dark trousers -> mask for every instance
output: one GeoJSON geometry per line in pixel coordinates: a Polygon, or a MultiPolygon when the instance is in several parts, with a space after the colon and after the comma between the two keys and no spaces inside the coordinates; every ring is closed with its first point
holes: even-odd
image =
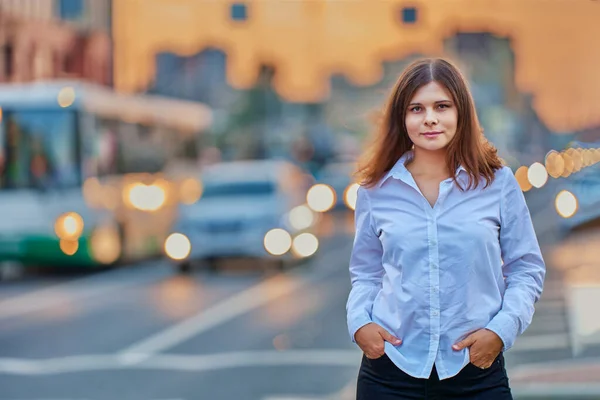
{"type": "Polygon", "coordinates": [[[490,368],[481,369],[469,363],[456,376],[441,381],[434,366],[430,377],[426,379],[415,378],[405,373],[400,369],[385,355],[378,359],[372,360],[363,355],[357,383],[357,400],[444,400],[449,399],[472,400],[512,400],[512,397],[505,368],[503,355],[501,353],[490,368]]]}

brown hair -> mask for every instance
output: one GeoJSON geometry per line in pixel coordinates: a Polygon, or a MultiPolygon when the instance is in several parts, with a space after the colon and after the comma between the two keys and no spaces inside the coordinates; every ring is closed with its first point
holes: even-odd
{"type": "MultiPolygon", "coordinates": [[[[467,190],[477,186],[483,177],[487,186],[493,182],[496,170],[502,167],[502,162],[497,155],[497,150],[487,141],[479,124],[472,96],[465,80],[458,68],[448,61],[440,58],[418,60],[410,64],[403,72],[395,85],[389,98],[373,142],[370,148],[363,156],[359,164],[357,174],[360,183],[368,187],[372,186],[379,182],[398,160],[403,155],[414,147],[405,128],[405,116],[410,101],[419,88],[433,81],[440,83],[449,91],[456,105],[458,114],[457,132],[447,147],[447,169],[453,173],[461,164],[470,175],[467,190]]],[[[455,181],[462,190],[462,186],[455,181]]]]}

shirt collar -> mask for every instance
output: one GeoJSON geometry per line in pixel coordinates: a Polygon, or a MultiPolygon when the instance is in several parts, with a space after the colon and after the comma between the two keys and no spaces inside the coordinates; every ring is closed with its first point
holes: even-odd
{"type": "MultiPolygon", "coordinates": [[[[388,171],[380,181],[378,185],[380,187],[391,177],[395,179],[401,179],[408,174],[410,174],[405,165],[408,160],[412,159],[414,153],[411,149],[401,156],[391,169],[388,171]]],[[[459,165],[455,172],[456,179],[458,178],[461,171],[467,172],[463,165],[459,165]]]]}
{"type": "Polygon", "coordinates": [[[386,173],[379,183],[380,188],[391,176],[395,179],[401,179],[405,174],[409,173],[405,165],[406,162],[413,157],[413,151],[409,150],[401,156],[391,169],[386,173]]]}

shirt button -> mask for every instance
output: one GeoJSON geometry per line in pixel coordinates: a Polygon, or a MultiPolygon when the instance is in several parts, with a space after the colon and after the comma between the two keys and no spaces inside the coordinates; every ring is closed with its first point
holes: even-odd
{"type": "Polygon", "coordinates": [[[432,290],[435,294],[436,293],[438,292],[438,288],[437,287],[433,287],[432,290]]]}
{"type": "Polygon", "coordinates": [[[434,316],[438,316],[439,314],[439,312],[437,311],[433,311],[432,315],[434,316]]]}
{"type": "Polygon", "coordinates": [[[437,245],[437,242],[434,240],[432,240],[431,243],[434,247],[435,246],[437,245]]]}

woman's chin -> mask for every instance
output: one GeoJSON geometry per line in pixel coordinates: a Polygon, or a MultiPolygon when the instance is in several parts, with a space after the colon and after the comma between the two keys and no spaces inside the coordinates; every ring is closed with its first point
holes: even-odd
{"type": "Polygon", "coordinates": [[[415,147],[418,147],[423,150],[428,151],[434,152],[444,150],[446,147],[448,143],[445,141],[437,140],[435,141],[428,141],[424,143],[423,142],[419,143],[415,143],[415,147]]]}

